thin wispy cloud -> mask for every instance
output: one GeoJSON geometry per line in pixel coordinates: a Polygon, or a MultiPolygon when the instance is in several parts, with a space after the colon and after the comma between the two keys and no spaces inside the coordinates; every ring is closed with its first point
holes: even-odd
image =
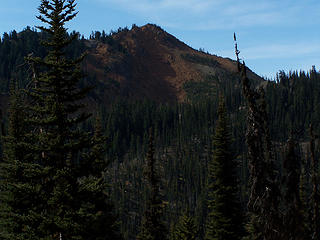
{"type": "MultiPolygon", "coordinates": [[[[228,29],[240,27],[271,26],[269,25],[285,26],[299,23],[300,16],[298,10],[308,11],[309,16],[318,14],[314,3],[310,8],[306,2],[312,0],[307,0],[300,4],[293,4],[286,0],[280,1],[271,0],[267,1],[258,1],[249,0],[245,1],[227,0],[223,1],[215,0],[96,0],[103,4],[111,4],[116,7],[120,8],[131,13],[142,15],[147,19],[155,20],[157,24],[175,26],[180,29],[186,29],[190,30],[199,29],[205,30],[228,29]]],[[[315,5],[320,7],[320,2],[315,5]]]]}
{"type": "MultiPolygon", "coordinates": [[[[241,49],[241,56],[246,60],[270,59],[282,59],[299,58],[304,58],[307,56],[320,56],[320,44],[315,42],[309,43],[311,42],[302,42],[300,43],[276,44],[267,45],[267,44],[241,49]]],[[[234,53],[232,50],[227,50],[223,51],[219,51],[219,55],[233,57],[234,53]]]]}
{"type": "Polygon", "coordinates": [[[320,47],[319,43],[309,43],[305,42],[307,43],[284,44],[275,44],[267,46],[263,46],[248,48],[243,50],[243,52],[246,56],[247,59],[268,59],[277,58],[275,59],[283,58],[304,57],[310,55],[319,55],[320,53],[320,47]]]}
{"type": "Polygon", "coordinates": [[[205,1],[191,0],[174,0],[176,1],[168,0],[163,0],[165,1],[160,1],[158,7],[161,9],[173,9],[182,10],[182,9],[190,11],[196,13],[201,13],[205,12],[211,7],[215,5],[215,2],[206,0],[205,1]]]}
{"type": "Polygon", "coordinates": [[[190,13],[202,13],[207,11],[211,7],[217,5],[216,1],[212,0],[173,0],[160,0],[162,1],[154,0],[98,0],[99,2],[106,3],[111,3],[118,6],[131,11],[135,11],[141,13],[149,13],[149,14],[157,12],[159,13],[163,12],[164,13],[168,13],[168,11],[172,11],[183,10],[187,11],[190,13]]]}
{"type": "MultiPolygon", "coordinates": [[[[240,27],[271,26],[279,23],[284,21],[284,16],[277,12],[267,12],[263,13],[250,13],[239,15],[233,18],[223,18],[223,17],[204,20],[202,19],[197,22],[192,23],[188,25],[188,29],[193,30],[202,30],[206,31],[211,30],[229,30],[236,29],[240,27]]],[[[179,26],[183,28],[182,24],[179,26]]]]}

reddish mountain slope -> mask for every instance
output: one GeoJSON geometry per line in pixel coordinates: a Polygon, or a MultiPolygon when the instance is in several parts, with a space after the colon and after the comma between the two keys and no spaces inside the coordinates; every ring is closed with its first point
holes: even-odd
{"type": "MultiPolygon", "coordinates": [[[[191,48],[157,26],[149,24],[141,27],[134,27],[130,30],[124,30],[112,35],[112,43],[105,43],[95,40],[88,40],[87,44],[89,51],[85,66],[88,73],[103,86],[100,92],[107,98],[116,95],[126,96],[136,98],[147,98],[161,102],[184,101],[186,96],[183,86],[187,81],[200,81],[207,75],[213,75],[218,77],[220,81],[227,81],[225,76],[232,74],[236,74],[236,63],[232,60],[200,52],[191,48]],[[115,50],[114,42],[118,43],[115,50]]],[[[252,79],[259,80],[263,80],[249,70],[249,75],[252,79]]]]}

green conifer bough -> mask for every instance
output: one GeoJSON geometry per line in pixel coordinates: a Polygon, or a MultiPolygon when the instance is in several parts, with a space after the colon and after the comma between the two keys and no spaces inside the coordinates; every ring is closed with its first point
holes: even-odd
{"type": "Polygon", "coordinates": [[[180,217],[179,221],[174,231],[172,240],[195,240],[199,239],[198,236],[198,230],[193,218],[188,214],[184,214],[184,215],[180,217]]]}
{"type": "Polygon", "coordinates": [[[34,206],[37,202],[37,190],[39,185],[34,182],[32,183],[33,179],[37,177],[40,173],[38,164],[31,161],[31,157],[28,151],[29,145],[26,140],[27,138],[26,134],[27,130],[25,118],[26,114],[25,109],[22,103],[23,97],[21,90],[20,92],[15,86],[10,88],[10,97],[9,120],[8,135],[4,137],[4,153],[0,165],[0,186],[1,190],[0,195],[0,239],[30,239],[35,236],[35,229],[30,229],[30,226],[35,223],[36,216],[33,210],[34,206]],[[29,222],[29,226],[24,225],[25,222],[29,222]]]}

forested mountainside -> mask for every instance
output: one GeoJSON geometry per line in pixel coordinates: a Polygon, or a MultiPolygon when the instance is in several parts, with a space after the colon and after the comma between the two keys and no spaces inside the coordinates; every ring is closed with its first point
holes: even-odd
{"type": "MultiPolygon", "coordinates": [[[[68,56],[77,57],[87,50],[87,55],[81,66],[87,76],[79,82],[80,87],[91,85],[96,86],[89,94],[88,103],[95,115],[100,115],[102,128],[107,138],[107,158],[110,163],[106,177],[110,186],[110,191],[121,226],[121,232],[125,239],[134,239],[138,233],[141,220],[146,207],[144,203],[148,197],[148,186],[144,177],[145,160],[148,150],[150,128],[154,129],[154,144],[158,173],[161,178],[160,188],[164,201],[164,221],[167,229],[174,229],[179,218],[187,211],[194,217],[199,239],[203,239],[208,214],[207,201],[207,188],[208,166],[213,153],[212,141],[218,116],[219,95],[223,94],[231,127],[232,148],[234,156],[238,165],[237,172],[239,179],[241,205],[245,211],[249,197],[248,182],[249,178],[247,149],[245,141],[247,123],[246,121],[248,108],[242,93],[241,79],[234,61],[194,50],[153,24],[140,27],[135,26],[130,30],[125,28],[111,34],[96,32],[88,39],[78,37],[66,50],[68,56]]],[[[308,130],[312,122],[315,134],[320,132],[320,73],[314,68],[307,72],[278,73],[275,81],[266,81],[247,69],[253,88],[264,87],[271,139],[274,146],[275,164],[279,179],[285,179],[286,175],[283,162],[286,156],[286,143],[290,136],[296,141],[298,149],[296,153],[301,159],[301,184],[300,192],[304,197],[303,210],[307,219],[306,236],[310,230],[312,212],[308,208],[312,193],[310,172],[311,167],[308,143],[310,138],[308,130]]],[[[2,37],[0,47],[0,71],[1,107],[4,113],[3,120],[3,132],[7,134],[7,100],[11,79],[16,80],[21,88],[28,88],[31,78],[31,70],[29,65],[25,63],[24,57],[28,55],[46,57],[46,49],[40,45],[40,40],[47,38],[46,34],[28,28],[19,33],[14,31],[2,37]]],[[[94,120],[82,124],[82,129],[93,130],[94,120]]],[[[287,190],[283,186],[282,193],[287,190]]],[[[281,208],[286,208],[283,202],[281,208]]],[[[318,150],[315,157],[319,157],[318,150]]]]}
{"type": "MultiPolygon", "coordinates": [[[[146,98],[159,102],[181,102],[186,100],[186,92],[183,85],[188,82],[201,82],[207,75],[224,82],[229,77],[236,77],[236,63],[232,60],[196,51],[155,25],[149,24],[141,27],[133,26],[131,30],[127,28],[121,28],[116,32],[107,33],[103,32],[93,32],[89,39],[77,38],[66,50],[68,56],[73,57],[78,56],[82,53],[87,52],[87,56],[82,64],[82,69],[87,75],[84,83],[98,85],[96,92],[98,98],[106,103],[115,96],[128,97],[134,99],[141,99],[146,98]]],[[[1,59],[0,65],[1,69],[0,84],[2,92],[7,92],[9,88],[9,82],[10,78],[18,79],[21,85],[27,84],[28,80],[26,73],[28,69],[24,63],[24,57],[30,54],[41,56],[45,56],[45,48],[39,43],[48,36],[44,33],[27,28],[19,33],[13,31],[9,34],[5,33],[2,38],[1,45],[1,59]]],[[[263,80],[258,76],[251,72],[249,76],[256,81],[263,80]]],[[[69,35],[77,34],[74,32],[69,35]]]]}

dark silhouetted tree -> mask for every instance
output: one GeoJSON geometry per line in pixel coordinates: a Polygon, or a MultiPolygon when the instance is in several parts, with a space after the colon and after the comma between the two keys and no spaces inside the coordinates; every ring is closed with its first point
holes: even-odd
{"type": "Polygon", "coordinates": [[[205,239],[209,240],[214,239],[216,240],[241,239],[244,233],[243,219],[238,188],[237,171],[237,163],[233,152],[231,148],[231,135],[226,113],[224,98],[220,96],[220,101],[218,111],[218,119],[213,140],[213,159],[209,162],[208,177],[208,213],[206,229],[206,235],[205,239]]]}
{"type": "Polygon", "coordinates": [[[284,239],[298,239],[296,240],[308,239],[307,232],[305,226],[305,221],[306,219],[303,210],[300,198],[299,186],[300,186],[301,160],[301,156],[296,146],[298,145],[296,141],[294,141],[293,137],[290,137],[287,143],[286,155],[283,163],[284,173],[284,190],[285,188],[284,197],[284,207],[285,205],[284,214],[284,239]]]}
{"type": "Polygon", "coordinates": [[[239,53],[237,43],[235,43],[235,50],[237,59],[238,69],[241,73],[242,83],[242,89],[243,95],[247,102],[247,125],[246,140],[248,148],[248,154],[249,160],[248,162],[250,175],[249,186],[251,186],[248,207],[250,218],[250,222],[248,225],[248,230],[250,234],[249,239],[264,239],[266,240],[281,239],[282,229],[282,216],[280,216],[279,206],[281,195],[274,165],[274,154],[269,133],[268,116],[266,110],[266,105],[264,89],[260,87],[259,91],[251,89],[249,80],[246,73],[247,69],[244,62],[240,64],[239,53]]]}
{"type": "Polygon", "coordinates": [[[153,134],[153,131],[150,127],[149,134],[149,145],[147,154],[146,163],[145,174],[148,185],[149,195],[146,204],[146,209],[143,216],[142,221],[140,232],[137,237],[138,240],[163,240],[167,239],[168,232],[165,224],[162,219],[163,217],[164,203],[162,199],[162,195],[160,191],[160,178],[156,168],[156,161],[154,155],[155,154],[153,134]]]}

